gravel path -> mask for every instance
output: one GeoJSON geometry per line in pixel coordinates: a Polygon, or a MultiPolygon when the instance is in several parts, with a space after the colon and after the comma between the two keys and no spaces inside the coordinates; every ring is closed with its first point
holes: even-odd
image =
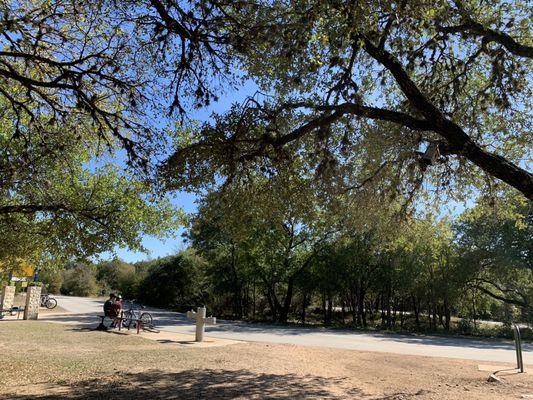
{"type": "Polygon", "coordinates": [[[495,400],[529,398],[533,395],[533,377],[530,373],[501,375],[502,382],[487,382],[488,372],[478,371],[476,362],[470,361],[336,349],[265,343],[240,343],[214,347],[199,347],[145,339],[142,335],[123,335],[40,321],[2,321],[0,325],[0,350],[3,366],[0,375],[0,399],[15,400],[97,399],[102,400],[189,399],[239,399],[292,400],[296,399],[429,400],[495,400]]]}
{"type": "MultiPolygon", "coordinates": [[[[215,326],[207,326],[205,335],[216,338],[256,342],[262,342],[355,350],[383,352],[398,354],[441,357],[488,362],[497,362],[514,363],[516,359],[513,341],[486,340],[415,335],[405,335],[374,333],[362,333],[349,330],[340,330],[292,327],[282,327],[264,324],[251,324],[219,320],[215,326]]],[[[103,299],[57,296],[59,305],[70,313],[49,315],[41,319],[54,322],[94,325],[96,321],[95,314],[101,314],[103,299]]],[[[194,325],[183,314],[162,310],[150,309],[156,324],[159,328],[166,331],[189,334],[194,334],[194,325]]],[[[533,344],[523,344],[523,358],[525,364],[533,365],[533,344]]]]}

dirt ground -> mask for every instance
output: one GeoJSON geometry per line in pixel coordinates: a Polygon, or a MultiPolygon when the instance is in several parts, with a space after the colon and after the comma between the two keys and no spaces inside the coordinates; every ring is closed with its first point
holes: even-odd
{"type": "Polygon", "coordinates": [[[106,332],[90,331],[69,326],[33,321],[0,321],[0,399],[260,399],[365,399],[369,400],[444,399],[533,399],[533,373],[505,375],[502,382],[487,382],[488,372],[477,371],[477,362],[447,359],[261,343],[236,343],[212,347],[194,347],[185,341],[179,342],[166,339],[160,342],[133,335],[118,335],[106,332]]]}

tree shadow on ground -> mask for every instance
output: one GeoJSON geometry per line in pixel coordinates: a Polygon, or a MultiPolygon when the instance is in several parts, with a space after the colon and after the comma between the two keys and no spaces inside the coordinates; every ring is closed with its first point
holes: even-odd
{"type": "Polygon", "coordinates": [[[154,370],[137,373],[119,373],[103,379],[95,379],[77,382],[71,385],[48,384],[25,388],[37,394],[12,393],[9,399],[126,399],[130,400],[147,399],[287,399],[364,399],[375,398],[354,387],[344,378],[327,378],[308,375],[304,376],[293,374],[267,374],[257,373],[246,370],[227,370],[198,369],[179,372],[169,372],[154,370]]]}

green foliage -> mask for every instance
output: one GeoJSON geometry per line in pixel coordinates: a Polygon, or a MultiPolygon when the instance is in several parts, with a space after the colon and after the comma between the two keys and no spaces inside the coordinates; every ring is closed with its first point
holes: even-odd
{"type": "Polygon", "coordinates": [[[119,259],[113,259],[115,260],[99,263],[96,267],[96,277],[101,287],[103,287],[106,292],[118,292],[125,298],[135,298],[140,280],[135,272],[136,270],[134,266],[119,259]]]}
{"type": "Polygon", "coordinates": [[[132,266],[117,259],[97,266],[79,264],[65,270],[60,290],[81,295],[113,290],[165,307],[208,301],[216,311],[236,318],[264,316],[283,322],[295,317],[305,322],[307,308],[318,305],[326,323],[335,323],[335,304],[351,314],[354,326],[378,325],[388,329],[453,329],[453,313],[469,319],[458,329],[474,333],[477,319],[496,317],[508,324],[532,319],[532,221],[533,175],[526,170],[531,153],[531,20],[527,2],[427,1],[354,2],[322,1],[179,2],[37,1],[7,1],[0,16],[1,66],[0,107],[0,281],[17,258],[35,263],[53,288],[61,284],[53,266],[112,250],[116,246],[142,251],[142,235],[163,236],[174,229],[181,218],[159,189],[184,188],[202,194],[202,201],[188,233],[193,251],[132,266]],[[217,82],[238,84],[242,76],[255,82],[264,92],[201,125],[181,117],[179,125],[172,120],[174,110],[186,117],[188,104],[199,108],[218,98],[217,82]],[[430,217],[441,199],[468,199],[479,197],[478,204],[453,224],[430,217]],[[124,149],[130,169],[116,166],[124,149]],[[502,193],[501,180],[522,193],[502,193]],[[170,118],[154,124],[153,118],[170,109],[170,118]]]}
{"type": "MultiPolygon", "coordinates": [[[[166,236],[172,233],[179,222],[180,213],[170,204],[169,200],[155,192],[153,184],[130,171],[123,171],[118,166],[111,147],[111,154],[102,152],[99,143],[89,136],[92,128],[86,120],[73,118],[54,128],[53,137],[58,141],[50,144],[48,135],[52,133],[35,132],[28,138],[12,138],[10,131],[13,116],[8,113],[1,114],[0,143],[0,170],[3,176],[0,186],[0,259],[2,263],[19,258],[35,264],[40,268],[61,264],[72,258],[86,258],[119,247],[142,250],[142,235],[166,236]],[[85,136],[77,129],[86,129],[85,136]],[[28,155],[28,146],[33,148],[28,155]]],[[[29,121],[23,120],[27,129],[33,129],[29,121]]]]}
{"type": "Polygon", "coordinates": [[[470,283],[472,287],[496,300],[502,301],[509,306],[519,307],[521,316],[510,317],[515,313],[508,311],[502,320],[513,320],[519,318],[525,321],[531,321],[533,310],[533,239],[533,211],[531,203],[517,196],[506,193],[496,200],[492,199],[482,201],[474,208],[466,212],[456,224],[458,242],[462,256],[461,260],[463,268],[470,273],[470,283]]]}
{"type": "Polygon", "coordinates": [[[63,282],[63,272],[57,269],[47,269],[39,274],[39,278],[43,283],[48,293],[56,294],[60,292],[63,282]]]}
{"type": "Polygon", "coordinates": [[[149,305],[164,307],[174,307],[185,308],[199,304],[203,297],[203,292],[204,284],[202,280],[202,270],[205,265],[204,261],[192,251],[184,251],[174,256],[170,256],[152,261],[147,275],[141,282],[139,288],[139,300],[149,305]]]}
{"type": "Polygon", "coordinates": [[[96,278],[96,271],[94,265],[78,263],[63,272],[63,282],[61,288],[61,293],[63,294],[77,296],[94,296],[98,294],[98,286],[96,278]]]}
{"type": "MultiPolygon", "coordinates": [[[[498,190],[501,186],[497,178],[516,188],[529,199],[533,199],[533,176],[520,161],[530,159],[531,137],[531,83],[528,77],[533,55],[530,21],[524,12],[527,2],[516,0],[505,4],[470,0],[450,2],[359,2],[313,1],[280,2],[254,1],[245,5],[198,4],[192,11],[218,13],[223,32],[231,32],[227,42],[235,55],[236,70],[245,72],[265,92],[200,126],[185,126],[179,134],[177,151],[168,161],[168,179],[173,186],[211,186],[225,176],[232,183],[237,175],[247,177],[251,170],[268,178],[293,161],[303,162],[308,173],[317,175],[333,191],[351,190],[363,198],[364,207],[383,196],[402,196],[408,199],[440,196],[466,199],[478,193],[498,190]],[[423,152],[432,148],[439,148],[431,157],[423,152]]],[[[167,8],[178,17],[177,2],[170,2],[167,8]]]]}
{"type": "Polygon", "coordinates": [[[261,179],[249,181],[240,188],[234,185],[216,193],[210,193],[192,220],[189,236],[192,245],[207,261],[205,278],[209,301],[218,314],[236,317],[262,318],[266,316],[278,321],[295,319],[305,321],[322,318],[325,323],[346,322],[347,316],[355,326],[377,326],[389,329],[426,330],[433,331],[441,329],[471,334],[486,332],[479,319],[497,319],[507,326],[514,321],[529,321],[531,296],[528,291],[532,281],[528,265],[530,240],[529,206],[517,197],[518,203],[502,198],[506,206],[498,213],[494,207],[485,211],[483,202],[467,212],[453,225],[446,219],[438,221],[428,213],[426,217],[407,217],[402,222],[391,218],[384,209],[381,220],[370,213],[363,223],[353,223],[350,213],[358,213],[347,206],[341,220],[336,219],[339,204],[323,208],[310,188],[304,184],[294,191],[278,192],[277,176],[263,185],[261,179]],[[506,260],[495,265],[491,279],[487,273],[491,266],[480,267],[488,260],[506,260]],[[308,214],[291,213],[301,204],[293,201],[299,198],[305,203],[299,210],[307,210],[308,214]],[[300,216],[294,220],[293,232],[285,217],[300,216]],[[318,307],[321,316],[312,313],[313,305],[318,307]],[[466,318],[458,326],[454,316],[466,318]],[[344,313],[341,317],[334,307],[342,307],[344,313]],[[496,220],[488,224],[487,214],[496,220]]]}

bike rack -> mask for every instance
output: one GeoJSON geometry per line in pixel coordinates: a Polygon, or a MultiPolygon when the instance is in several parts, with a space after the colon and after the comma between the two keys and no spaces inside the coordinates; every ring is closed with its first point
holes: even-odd
{"type": "Polygon", "coordinates": [[[514,336],[516,352],[517,362],[517,369],[519,369],[519,372],[522,373],[524,372],[522,353],[521,338],[520,329],[518,325],[514,323],[514,336]]]}

